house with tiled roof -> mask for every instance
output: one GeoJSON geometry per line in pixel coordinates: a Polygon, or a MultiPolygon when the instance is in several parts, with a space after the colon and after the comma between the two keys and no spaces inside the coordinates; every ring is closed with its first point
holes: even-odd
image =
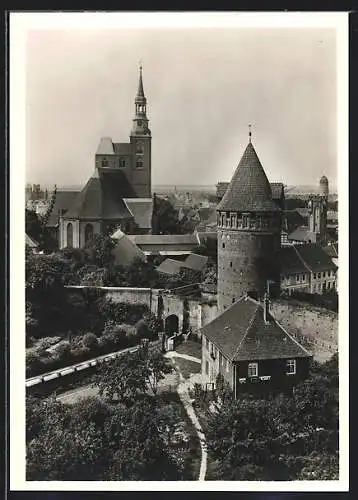
{"type": "Polygon", "coordinates": [[[321,294],[327,291],[337,289],[337,266],[332,259],[323,248],[316,244],[306,244],[304,245],[293,245],[281,249],[280,256],[281,290],[285,290],[290,294],[294,291],[299,291],[314,294],[321,294]]]}
{"type": "MultiPolygon", "coordinates": [[[[180,235],[162,234],[158,235],[154,234],[128,234],[128,237],[143,251],[145,255],[164,255],[162,256],[187,255],[193,253],[196,248],[201,244],[197,233],[193,233],[191,234],[178,234],[180,235]]],[[[112,237],[116,238],[116,233],[114,233],[112,237]]]]}
{"type": "Polygon", "coordinates": [[[208,257],[192,253],[188,255],[184,261],[181,261],[169,258],[164,260],[159,266],[157,266],[156,270],[161,273],[172,275],[178,274],[182,269],[190,269],[195,271],[202,272],[206,266],[208,261],[208,257]]]}
{"type": "MultiPolygon", "coordinates": [[[[120,229],[127,233],[148,233],[151,229],[151,224],[153,204],[151,197],[151,133],[148,127],[148,119],[146,113],[147,100],[144,94],[142,75],[142,68],[140,68],[139,83],[135,101],[135,112],[129,143],[116,143],[109,137],[102,138],[96,152],[95,159],[95,170],[82,190],[59,217],[59,240],[60,248],[69,247],[82,248],[95,234],[112,234],[116,229],[120,229]]],[[[54,210],[54,217],[58,216],[54,210]]]]}
{"type": "Polygon", "coordinates": [[[261,303],[247,295],[242,297],[220,314],[212,321],[201,328],[202,342],[202,376],[204,383],[212,385],[216,383],[219,373],[233,391],[236,398],[243,392],[264,392],[268,390],[281,390],[288,389],[307,376],[310,362],[312,355],[291,336],[273,317],[270,312],[269,302],[267,294],[261,303]]]}

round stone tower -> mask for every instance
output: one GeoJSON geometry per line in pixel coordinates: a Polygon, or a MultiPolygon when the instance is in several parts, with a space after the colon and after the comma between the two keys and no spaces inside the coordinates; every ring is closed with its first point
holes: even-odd
{"type": "Polygon", "coordinates": [[[272,293],[279,285],[279,271],[278,254],[280,247],[281,219],[281,210],[272,199],[271,187],[251,141],[251,131],[249,142],[222,200],[217,206],[218,244],[218,308],[220,313],[245,294],[249,293],[254,294],[259,298],[263,298],[268,281],[272,282],[271,289],[272,293]]]}
{"type": "Polygon", "coordinates": [[[326,198],[328,198],[329,192],[329,184],[328,180],[326,176],[322,176],[319,182],[320,194],[322,196],[326,198]]]}

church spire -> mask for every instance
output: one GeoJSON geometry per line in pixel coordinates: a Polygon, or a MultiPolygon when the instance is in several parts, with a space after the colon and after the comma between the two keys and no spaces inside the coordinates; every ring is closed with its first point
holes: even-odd
{"type": "Polygon", "coordinates": [[[148,119],[146,113],[146,107],[147,101],[144,93],[143,82],[143,78],[142,71],[143,73],[142,63],[140,63],[139,70],[139,80],[137,93],[135,99],[135,116],[133,120],[133,125],[132,129],[131,136],[150,136],[150,131],[148,127],[148,119]]]}
{"type": "Polygon", "coordinates": [[[143,84],[142,69],[142,63],[140,63],[139,70],[139,80],[137,93],[135,101],[136,104],[146,104],[146,100],[144,92],[143,84]]]}

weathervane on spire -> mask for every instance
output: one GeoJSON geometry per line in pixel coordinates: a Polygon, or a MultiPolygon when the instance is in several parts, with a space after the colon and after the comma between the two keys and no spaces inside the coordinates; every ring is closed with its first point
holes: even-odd
{"type": "Polygon", "coordinates": [[[141,73],[142,71],[142,59],[140,59],[139,62],[139,67],[141,73]]]}
{"type": "Polygon", "coordinates": [[[252,125],[250,124],[248,125],[249,129],[249,142],[251,143],[252,132],[251,129],[252,125]]]}

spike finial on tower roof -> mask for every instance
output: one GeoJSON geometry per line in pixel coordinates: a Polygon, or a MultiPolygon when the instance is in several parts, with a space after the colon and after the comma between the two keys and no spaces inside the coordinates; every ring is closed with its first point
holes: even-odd
{"type": "Polygon", "coordinates": [[[252,125],[250,124],[248,125],[249,129],[249,143],[251,143],[252,132],[251,129],[252,125]]]}

